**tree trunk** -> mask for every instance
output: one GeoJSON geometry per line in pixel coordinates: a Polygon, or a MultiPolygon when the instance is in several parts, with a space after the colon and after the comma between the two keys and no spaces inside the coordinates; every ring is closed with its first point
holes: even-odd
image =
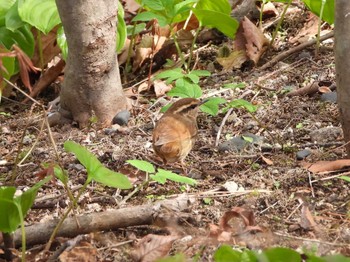
{"type": "Polygon", "coordinates": [[[86,126],[89,122],[90,117],[95,113],[101,126],[106,126],[110,125],[113,118],[119,111],[127,109],[127,100],[123,93],[119,72],[116,49],[117,0],[104,0],[100,1],[90,0],[56,0],[57,6],[62,22],[67,40],[69,50],[65,72],[65,76],[60,98],[62,112],[68,113],[74,120],[78,122],[80,127],[86,126]]]}
{"type": "MultiPolygon", "coordinates": [[[[344,135],[345,142],[350,142],[350,43],[350,0],[336,0],[335,3],[335,57],[337,85],[338,99],[338,104],[340,112],[340,118],[344,135]]],[[[347,153],[350,157],[350,143],[348,143],[346,147],[347,153]]]]}

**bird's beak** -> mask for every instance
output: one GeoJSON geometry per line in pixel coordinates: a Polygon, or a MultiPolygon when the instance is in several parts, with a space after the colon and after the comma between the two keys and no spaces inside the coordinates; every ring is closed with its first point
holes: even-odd
{"type": "Polygon", "coordinates": [[[210,100],[207,98],[202,100],[201,100],[199,104],[198,105],[200,106],[204,104],[210,100]]]}

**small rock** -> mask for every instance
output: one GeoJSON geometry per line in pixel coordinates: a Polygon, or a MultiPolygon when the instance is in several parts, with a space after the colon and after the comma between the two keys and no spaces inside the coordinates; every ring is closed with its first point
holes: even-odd
{"type": "Polygon", "coordinates": [[[297,160],[302,160],[308,156],[312,153],[312,151],[308,149],[303,149],[305,150],[301,150],[296,153],[296,156],[297,160]]]}
{"type": "Polygon", "coordinates": [[[114,124],[118,124],[122,126],[123,125],[127,125],[128,122],[130,117],[130,112],[128,110],[124,110],[120,112],[113,118],[112,123],[114,124]]]}
{"type": "Polygon", "coordinates": [[[335,92],[324,93],[321,95],[320,100],[326,102],[337,103],[337,92],[333,91],[335,92]]]}
{"type": "Polygon", "coordinates": [[[342,134],[342,129],[339,127],[324,127],[310,132],[310,137],[312,142],[322,143],[333,142],[339,140],[343,133],[342,134]]]}
{"type": "Polygon", "coordinates": [[[23,144],[26,145],[33,143],[32,142],[32,138],[31,140],[30,136],[25,136],[23,139],[23,144]]]}
{"type": "Polygon", "coordinates": [[[4,126],[2,127],[1,128],[1,133],[4,134],[10,134],[11,133],[8,127],[4,126]]]}
{"type": "Polygon", "coordinates": [[[220,144],[219,144],[218,148],[219,152],[223,152],[230,151],[239,152],[241,151],[247,146],[248,142],[246,142],[243,138],[239,137],[235,137],[231,139],[220,144]]]}

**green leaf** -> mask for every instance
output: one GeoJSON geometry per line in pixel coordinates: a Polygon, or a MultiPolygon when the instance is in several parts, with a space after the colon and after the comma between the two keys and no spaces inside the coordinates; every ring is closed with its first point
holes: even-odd
{"type": "Polygon", "coordinates": [[[234,100],[228,104],[228,107],[235,108],[243,107],[244,108],[251,113],[257,112],[256,111],[258,107],[243,99],[237,99],[235,100],[234,100]]]}
{"type": "Polygon", "coordinates": [[[234,83],[224,84],[224,86],[222,87],[226,88],[237,89],[235,88],[241,89],[245,88],[246,84],[247,83],[242,82],[240,83],[234,83]]]}
{"type": "Polygon", "coordinates": [[[142,0],[142,2],[144,5],[152,10],[160,11],[165,9],[165,7],[163,3],[163,1],[159,0],[142,0]]]}
{"type": "Polygon", "coordinates": [[[3,45],[6,49],[11,50],[12,45],[15,44],[19,46],[29,57],[33,57],[32,56],[34,52],[34,38],[29,25],[24,25],[16,30],[12,31],[8,29],[5,27],[0,27],[0,45],[3,45]]]}
{"type": "Polygon", "coordinates": [[[16,1],[17,0],[4,0],[0,1],[0,26],[4,26],[5,24],[5,17],[8,11],[13,5],[16,1]]]}
{"type": "Polygon", "coordinates": [[[168,104],[164,106],[163,106],[160,111],[161,113],[165,113],[170,107],[172,104],[168,104]]]}
{"type": "Polygon", "coordinates": [[[153,20],[153,19],[157,19],[160,26],[162,27],[167,25],[168,23],[167,19],[165,16],[158,14],[155,13],[150,11],[146,11],[146,12],[139,13],[139,14],[135,16],[132,20],[132,22],[143,21],[148,21],[146,22],[153,20]]]}
{"type": "Polygon", "coordinates": [[[200,106],[200,110],[213,116],[217,115],[217,114],[219,110],[219,105],[227,102],[225,99],[221,98],[209,98],[207,102],[206,102],[200,106]]]}
{"type": "Polygon", "coordinates": [[[24,24],[18,13],[18,2],[16,1],[8,11],[6,15],[5,16],[5,20],[6,28],[12,31],[13,31],[19,28],[24,25],[24,24]]]}
{"type": "Polygon", "coordinates": [[[162,184],[163,184],[168,180],[169,180],[190,185],[196,185],[197,183],[197,181],[191,178],[182,176],[174,173],[173,172],[158,168],[157,173],[154,175],[150,175],[151,178],[156,181],[162,184]]]}
{"type": "Polygon", "coordinates": [[[67,184],[68,182],[68,175],[67,175],[65,170],[62,169],[59,165],[55,165],[54,168],[54,173],[55,175],[62,183],[67,184]]]}
{"type": "Polygon", "coordinates": [[[183,85],[177,85],[166,94],[169,96],[176,96],[184,98],[188,97],[197,98],[201,97],[202,95],[202,91],[198,84],[192,84],[187,81],[183,81],[183,85]]]}
{"type": "Polygon", "coordinates": [[[19,196],[14,199],[21,207],[23,217],[25,217],[28,211],[31,207],[33,204],[38,191],[42,185],[46,183],[51,180],[51,178],[53,177],[49,176],[44,179],[40,181],[33,186],[29,189],[22,193],[23,194],[19,196]]]}
{"type": "Polygon", "coordinates": [[[234,250],[233,249],[231,246],[225,245],[223,245],[218,248],[218,249],[214,254],[214,260],[215,262],[219,262],[234,261],[232,262],[238,261],[236,262],[240,261],[241,253],[241,252],[234,250]]]}
{"type": "Polygon", "coordinates": [[[344,180],[348,182],[350,182],[350,177],[348,176],[340,176],[339,178],[344,180]]]}
{"type": "MultiPolygon", "coordinates": [[[[334,22],[335,6],[335,1],[333,0],[326,0],[325,7],[324,5],[323,15],[322,19],[330,24],[333,24],[334,22]]],[[[318,16],[320,16],[320,13],[322,4],[322,0],[303,0],[303,1],[306,5],[312,12],[318,16]]]]}
{"type": "MultiPolygon", "coordinates": [[[[3,67],[7,70],[7,74],[4,70],[3,72],[0,68],[0,73],[5,79],[9,80],[11,76],[15,73],[15,57],[9,57],[3,56],[5,57],[1,57],[0,59],[2,62],[3,67]]],[[[4,83],[4,87],[6,85],[5,81],[4,83]]],[[[9,50],[3,50],[6,52],[9,50]]],[[[3,52],[0,52],[0,56],[1,54],[3,52]]]]}
{"type": "Polygon", "coordinates": [[[123,189],[130,189],[132,186],[128,178],[124,175],[120,173],[116,172],[113,171],[103,166],[100,166],[96,171],[91,174],[91,178],[97,182],[98,182],[107,186],[123,189]]]}
{"type": "Polygon", "coordinates": [[[233,39],[237,30],[239,25],[238,21],[230,16],[230,15],[215,11],[205,10],[193,9],[193,13],[195,14],[201,25],[202,26],[206,26],[211,28],[215,28],[217,29],[227,36],[233,39]],[[219,17],[220,19],[217,18],[219,17]]]}
{"type": "Polygon", "coordinates": [[[56,5],[55,0],[18,0],[18,12],[23,21],[24,21],[35,27],[41,31],[46,34],[50,32],[55,26],[61,23],[60,19],[56,5]]]}
{"type": "Polygon", "coordinates": [[[140,170],[146,172],[150,173],[154,173],[155,171],[155,169],[153,165],[147,161],[141,160],[127,160],[126,162],[140,170]]]}
{"type": "Polygon", "coordinates": [[[52,176],[48,176],[43,180],[34,185],[34,186],[26,191],[21,195],[17,197],[14,196],[16,189],[15,187],[0,187],[0,231],[7,233],[14,232],[18,227],[21,222],[18,206],[20,206],[23,217],[25,216],[32,205],[39,189],[42,185],[50,180],[52,176]]]}
{"type": "Polygon", "coordinates": [[[118,20],[117,26],[116,45],[116,49],[118,53],[121,51],[124,46],[126,39],[127,35],[127,31],[126,24],[124,20],[124,12],[123,7],[120,2],[121,1],[118,1],[118,5],[117,22],[118,20]]]}
{"type": "Polygon", "coordinates": [[[259,257],[265,261],[284,262],[292,262],[301,261],[301,255],[297,252],[288,248],[278,247],[276,248],[271,248],[264,251],[259,257]]]}
{"type": "Polygon", "coordinates": [[[89,176],[93,174],[96,170],[102,166],[101,162],[91,153],[84,147],[77,143],[73,141],[66,141],[64,144],[64,149],[68,152],[72,152],[76,156],[79,161],[87,170],[89,176]]]}
{"type": "Polygon", "coordinates": [[[230,15],[231,11],[231,7],[228,1],[226,0],[218,0],[214,1],[210,0],[200,0],[196,6],[196,9],[200,9],[204,10],[215,11],[223,14],[230,15]]]}
{"type": "Polygon", "coordinates": [[[180,67],[175,69],[169,70],[164,71],[156,76],[155,78],[158,79],[167,79],[166,83],[168,84],[174,81],[175,80],[185,77],[185,75],[180,67]]]}
{"type": "Polygon", "coordinates": [[[141,23],[133,25],[128,25],[126,26],[127,32],[127,36],[131,36],[133,33],[134,31],[134,35],[137,35],[145,29],[146,25],[146,23],[141,23]],[[135,30],[134,28],[135,26],[135,30]]]}
{"type": "Polygon", "coordinates": [[[200,79],[199,78],[197,75],[189,73],[189,74],[186,75],[187,79],[188,78],[193,82],[191,83],[198,84],[200,79]]]}
{"type": "Polygon", "coordinates": [[[64,30],[63,26],[60,26],[57,31],[57,43],[61,50],[61,53],[64,60],[66,60],[68,55],[68,46],[64,30]]]}

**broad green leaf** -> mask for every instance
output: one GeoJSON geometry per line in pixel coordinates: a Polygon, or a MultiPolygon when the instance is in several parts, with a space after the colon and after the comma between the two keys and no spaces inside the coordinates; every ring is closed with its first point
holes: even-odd
{"type": "Polygon", "coordinates": [[[323,261],[330,262],[350,262],[350,258],[339,254],[334,254],[336,255],[330,255],[323,257],[321,257],[325,260],[323,261]]]}
{"type": "MultiPolygon", "coordinates": [[[[192,4],[196,3],[198,1],[196,0],[184,0],[186,1],[182,1],[178,3],[174,6],[174,13],[177,15],[184,13],[190,10],[192,6],[192,4]]],[[[177,20],[176,22],[178,22],[177,20]]]]}
{"type": "Polygon", "coordinates": [[[67,152],[71,152],[75,154],[75,155],[79,161],[87,170],[89,176],[91,176],[96,170],[102,166],[101,162],[91,153],[84,147],[77,143],[73,141],[66,141],[64,144],[64,148],[67,152]]]}
{"type": "Polygon", "coordinates": [[[215,11],[223,14],[230,15],[231,11],[231,6],[227,0],[218,0],[214,1],[210,0],[200,0],[196,6],[196,8],[194,9],[203,10],[215,11]]]}
{"type": "Polygon", "coordinates": [[[200,87],[196,84],[192,84],[187,82],[188,81],[184,81],[184,85],[177,85],[166,94],[169,96],[176,96],[184,98],[188,97],[197,98],[201,97],[202,95],[202,91],[200,87]]]}
{"type": "MultiPolygon", "coordinates": [[[[335,1],[333,0],[326,0],[325,7],[324,5],[323,15],[322,19],[330,24],[333,24],[334,22],[335,8],[335,1]]],[[[320,16],[320,13],[322,4],[322,0],[303,0],[303,1],[310,10],[318,16],[320,16]]]]}
{"type": "Polygon", "coordinates": [[[237,20],[233,18],[228,14],[225,14],[220,12],[207,10],[193,9],[193,11],[202,26],[210,27],[218,29],[220,31],[227,36],[233,39],[238,28],[239,24],[237,20]],[[220,19],[217,18],[219,17],[220,19]]]}
{"type": "Polygon", "coordinates": [[[20,17],[18,13],[18,2],[16,1],[8,11],[6,15],[5,16],[5,20],[6,28],[12,31],[13,31],[19,28],[24,25],[24,23],[20,17]]]}
{"type": "Polygon", "coordinates": [[[23,217],[25,216],[32,205],[36,196],[37,192],[42,185],[50,180],[52,176],[50,176],[36,184],[31,188],[26,191],[21,195],[17,197],[14,196],[16,188],[12,187],[0,187],[0,231],[8,233],[13,232],[17,229],[21,221],[19,214],[18,206],[20,206],[23,217]]]}
{"type": "Polygon", "coordinates": [[[221,245],[214,254],[214,260],[215,262],[219,262],[234,261],[232,262],[238,261],[236,262],[240,261],[241,253],[241,252],[234,250],[233,249],[231,246],[225,245],[221,245]]]}
{"type": "Polygon", "coordinates": [[[175,69],[167,70],[162,72],[154,77],[157,79],[167,79],[166,83],[168,84],[176,80],[184,77],[185,75],[180,67],[175,69]]]}
{"type": "Polygon", "coordinates": [[[135,16],[132,20],[132,22],[143,21],[150,21],[154,19],[157,19],[160,26],[162,27],[167,25],[168,23],[167,19],[165,16],[158,14],[155,13],[150,11],[146,11],[146,12],[139,13],[139,14],[135,16]]]}
{"type": "Polygon", "coordinates": [[[221,98],[209,98],[207,102],[206,102],[200,106],[200,110],[213,116],[217,115],[217,114],[219,110],[219,105],[224,103],[227,102],[225,99],[221,98]]]}
{"type": "Polygon", "coordinates": [[[344,180],[348,182],[350,182],[350,177],[348,176],[340,176],[339,178],[344,180]]]}
{"type": "Polygon", "coordinates": [[[98,182],[107,186],[116,188],[125,189],[130,189],[132,186],[128,178],[124,175],[120,173],[116,172],[113,171],[103,166],[100,166],[95,172],[91,173],[91,178],[97,182],[98,182]]]}
{"type": "Polygon", "coordinates": [[[118,5],[117,22],[118,20],[117,27],[116,44],[116,48],[117,52],[120,52],[124,46],[126,40],[127,34],[126,24],[124,20],[124,12],[123,7],[120,3],[120,1],[118,1],[118,5]]]}
{"type": "Polygon", "coordinates": [[[165,8],[163,1],[159,0],[142,0],[142,3],[148,8],[152,10],[159,11],[164,10],[165,8]]]}
{"type": "Polygon", "coordinates": [[[44,179],[40,181],[33,186],[29,189],[22,193],[23,194],[15,198],[15,200],[21,207],[23,217],[25,217],[28,211],[31,207],[33,204],[38,191],[42,185],[48,182],[48,181],[53,177],[49,176],[44,179]]]}
{"type": "Polygon", "coordinates": [[[146,172],[150,173],[154,173],[155,171],[155,169],[153,165],[147,161],[141,160],[127,160],[126,162],[140,170],[146,172]]]}
{"type": "Polygon", "coordinates": [[[8,11],[13,5],[16,1],[17,0],[1,0],[0,3],[0,26],[4,26],[5,24],[5,17],[8,11]]]}
{"type": "Polygon", "coordinates": [[[162,184],[164,184],[167,180],[171,180],[172,181],[186,184],[191,185],[196,185],[197,183],[197,181],[191,178],[179,175],[167,170],[162,169],[158,168],[157,173],[154,175],[150,175],[151,178],[156,181],[162,184]]]}
{"type": "Polygon", "coordinates": [[[62,169],[59,165],[55,165],[54,168],[54,173],[55,175],[62,183],[67,184],[68,182],[68,177],[65,170],[62,169]]]}
{"type": "Polygon", "coordinates": [[[21,48],[29,57],[33,57],[32,56],[34,52],[34,39],[33,35],[30,30],[30,26],[29,25],[25,25],[12,32],[12,31],[3,26],[4,27],[0,27],[0,46],[3,45],[6,49],[11,50],[12,45],[15,44],[21,48]]]}
{"type": "Polygon", "coordinates": [[[145,29],[146,25],[146,23],[138,23],[140,24],[132,25],[128,25],[126,26],[127,32],[127,36],[131,36],[132,34],[137,35],[145,29]],[[135,30],[134,28],[135,26],[135,30]]]}
{"type": "MultiPolygon", "coordinates": [[[[5,56],[1,58],[0,59],[2,61],[2,65],[6,70],[8,72],[2,71],[0,68],[0,73],[5,79],[9,80],[11,76],[15,73],[15,57],[7,57],[5,56]]],[[[1,51],[0,54],[1,56],[1,51]]]]}
{"type": "Polygon", "coordinates": [[[61,26],[58,28],[57,35],[57,43],[61,50],[61,53],[64,60],[66,60],[68,55],[68,46],[63,26],[61,26]]]}
{"type": "Polygon", "coordinates": [[[235,108],[243,107],[244,108],[248,111],[252,113],[254,113],[257,109],[258,107],[243,99],[237,99],[235,100],[234,100],[228,104],[228,107],[235,108]]]}
{"type": "Polygon", "coordinates": [[[60,19],[56,5],[55,0],[18,0],[18,10],[19,14],[23,21],[24,21],[35,27],[41,31],[46,34],[50,32],[55,26],[61,23],[60,19]]]}
{"type": "Polygon", "coordinates": [[[199,78],[197,75],[189,73],[189,74],[186,75],[186,77],[190,79],[194,84],[198,84],[200,79],[199,78]]]}
{"type": "Polygon", "coordinates": [[[271,248],[266,250],[261,254],[258,256],[262,259],[261,260],[267,261],[282,262],[292,262],[301,261],[301,257],[299,253],[291,249],[279,247],[275,248],[271,248]]]}

